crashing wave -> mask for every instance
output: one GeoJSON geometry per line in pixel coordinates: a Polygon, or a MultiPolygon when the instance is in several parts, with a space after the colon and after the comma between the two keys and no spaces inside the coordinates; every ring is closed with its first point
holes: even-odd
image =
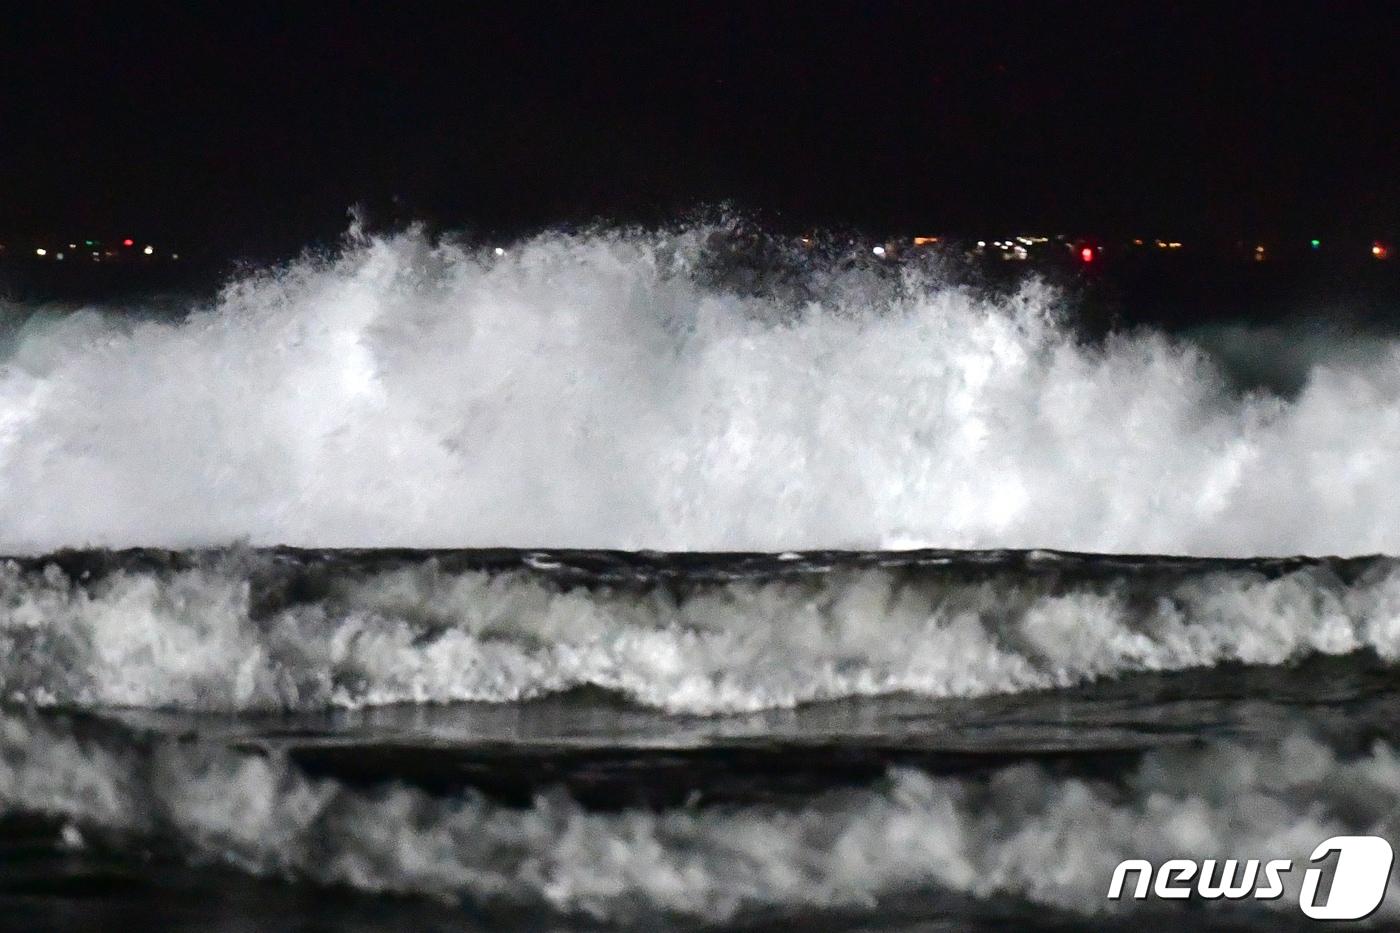
{"type": "MultiPolygon", "coordinates": [[[[238,752],[222,746],[169,740],[104,742],[42,718],[0,716],[0,812],[42,813],[67,821],[63,834],[70,845],[90,835],[116,847],[162,837],[168,850],[199,864],[225,864],[253,873],[382,892],[428,895],[483,907],[545,907],[562,914],[622,922],[674,915],[724,923],[754,912],[811,908],[878,909],[883,899],[915,890],[932,894],[921,914],[937,914],[943,897],[1007,895],[1088,915],[1140,906],[1104,898],[1115,864],[1124,859],[1289,857],[1302,866],[1317,842],[1335,835],[1400,833],[1400,756],[1384,743],[1359,758],[1342,758],[1303,734],[1258,747],[1230,743],[1156,751],[1118,784],[1057,775],[1033,763],[1008,767],[984,779],[935,778],[915,771],[894,771],[875,787],[822,794],[796,809],[760,806],[593,813],[556,794],[519,810],[474,794],[438,798],[399,784],[365,791],[302,773],[285,755],[238,752]]],[[[1289,894],[1265,907],[1295,909],[1301,872],[1284,876],[1289,894]]],[[[1392,878],[1383,918],[1396,916],[1399,881],[1392,878]]]]}
{"type": "Polygon", "coordinates": [[[174,321],[92,310],[30,320],[0,348],[0,552],[36,553],[64,546],[217,546],[235,541],[312,546],[520,546],[775,550],[818,547],[1053,547],[1092,551],[1232,555],[1400,552],[1400,358],[1393,340],[1366,337],[1358,350],[1289,361],[1297,392],[1240,394],[1202,345],[1145,331],[1087,344],[1065,324],[1054,292],[1033,282],[1011,296],[984,297],[919,266],[895,274],[814,254],[773,276],[714,273],[707,227],[668,233],[602,232],[544,235],[496,252],[430,242],[417,233],[354,241],[334,260],[306,260],[232,282],[216,301],[174,321]]]}
{"type": "Polygon", "coordinates": [[[970,696],[1060,687],[1101,677],[1240,662],[1261,665],[1368,650],[1391,662],[1400,657],[1400,563],[1392,559],[1257,561],[1122,560],[1046,553],[832,555],[820,558],[633,557],[539,552],[376,556],[244,550],[188,554],[82,554],[0,563],[0,699],[50,705],[237,711],[460,701],[506,702],[588,685],[618,692],[643,705],[674,712],[711,713],[750,711],[841,697],[907,693],[931,697],[970,696]]]}

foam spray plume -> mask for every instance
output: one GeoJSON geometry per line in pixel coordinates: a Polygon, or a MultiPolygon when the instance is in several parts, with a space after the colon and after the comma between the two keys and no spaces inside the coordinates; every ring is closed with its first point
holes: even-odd
{"type": "Polygon", "coordinates": [[[1354,359],[1313,364],[1295,398],[1236,392],[1219,364],[1198,345],[1146,329],[1091,344],[1077,338],[1056,292],[1033,281],[1011,294],[984,296],[920,267],[895,272],[811,259],[790,288],[740,289],[704,272],[709,227],[654,233],[619,231],[542,235],[497,251],[432,242],[417,232],[353,241],[332,259],[306,259],[229,282],[218,298],[173,321],[140,320],[95,308],[22,326],[0,355],[0,551],[34,553],[65,546],[207,546],[238,542],[316,546],[533,546],[687,550],[940,547],[1052,547],[1088,551],[1229,555],[1400,552],[1400,375],[1395,344],[1382,340],[1354,359]]]}

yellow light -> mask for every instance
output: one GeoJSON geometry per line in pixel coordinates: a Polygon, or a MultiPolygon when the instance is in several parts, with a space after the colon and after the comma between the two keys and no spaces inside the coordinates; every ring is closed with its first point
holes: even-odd
{"type": "Polygon", "coordinates": [[[47,250],[43,248],[38,248],[35,250],[36,256],[43,257],[47,255],[47,250]]]}
{"type": "Polygon", "coordinates": [[[1182,247],[1182,243],[1178,241],[1172,241],[1168,243],[1168,247],[1172,249],[1178,249],[1182,247]]]}

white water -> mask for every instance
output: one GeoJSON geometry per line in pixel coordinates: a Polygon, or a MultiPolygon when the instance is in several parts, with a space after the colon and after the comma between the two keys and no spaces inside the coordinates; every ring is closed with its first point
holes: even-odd
{"type": "Polygon", "coordinates": [[[1400,354],[1384,339],[1307,366],[1297,397],[1237,396],[1201,349],[1143,333],[1092,350],[1074,342],[1052,312],[1056,296],[1033,284],[1009,300],[983,303],[922,273],[892,285],[870,271],[811,270],[805,283],[811,303],[740,297],[691,276],[705,230],[675,234],[551,235],[513,245],[504,256],[429,245],[415,233],[361,242],[330,263],[305,262],[231,284],[217,303],[179,323],[136,323],[93,311],[24,328],[0,360],[0,551],[33,552],[69,545],[213,545],[238,540],[318,546],[585,546],[670,549],[782,549],[806,547],[1029,547],[1227,555],[1400,552],[1400,354]]]}
{"type": "Polygon", "coordinates": [[[528,574],[445,573],[431,565],[338,580],[325,598],[260,615],[251,612],[247,559],[236,555],[217,565],[160,575],[123,571],[88,584],[68,579],[53,566],[44,574],[21,574],[12,562],[0,567],[0,700],[85,707],[127,706],[230,711],[462,701],[506,702],[587,685],[618,691],[638,703],[674,712],[721,713],[788,707],[814,700],[904,692],[931,697],[968,696],[1051,688],[1138,671],[1207,667],[1230,661],[1273,665],[1315,654],[1343,654],[1369,647],[1387,660],[1400,659],[1400,565],[1382,561],[1349,586],[1323,565],[1272,578],[1244,569],[1197,575],[1134,594],[1123,583],[1048,586],[1033,579],[911,585],[882,570],[836,571],[778,582],[737,581],[709,587],[679,599],[663,591],[565,589],[528,574]]]}
{"type": "MultiPolygon", "coordinates": [[[[185,857],[259,873],[491,904],[513,904],[619,921],[671,913],[722,923],[755,909],[878,908],[881,898],[909,890],[1014,896],[1089,914],[1134,907],[1104,898],[1115,865],[1124,858],[1289,858],[1304,867],[1315,844],[1336,834],[1376,834],[1393,838],[1400,832],[1400,757],[1383,743],[1358,760],[1341,761],[1323,746],[1301,735],[1258,747],[1230,745],[1151,753],[1122,791],[1077,779],[1057,778],[1030,764],[1003,770],[984,785],[899,771],[874,789],[827,794],[789,812],[760,807],[592,813],[557,795],[516,811],[473,797],[437,800],[401,786],[367,793],[307,777],[280,756],[243,755],[197,743],[103,744],[30,719],[0,717],[0,811],[44,812],[76,822],[63,834],[70,842],[91,831],[171,835],[185,857]]],[[[1295,913],[1302,870],[1285,875],[1288,894],[1266,906],[1295,913]]],[[[1393,877],[1382,918],[1398,916],[1400,880],[1393,877]]],[[[939,908],[936,896],[922,911],[939,908]]]]}

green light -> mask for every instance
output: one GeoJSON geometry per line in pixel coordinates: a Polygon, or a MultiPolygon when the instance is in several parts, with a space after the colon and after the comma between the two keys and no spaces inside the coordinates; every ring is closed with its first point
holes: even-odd
{"type": "Polygon", "coordinates": [[[90,246],[89,247],[97,245],[95,240],[85,240],[84,242],[86,246],[90,246]]]}
{"type": "Polygon", "coordinates": [[[1320,239],[1315,238],[1310,240],[1310,244],[1313,249],[1318,249],[1321,243],[1320,239]]]}

